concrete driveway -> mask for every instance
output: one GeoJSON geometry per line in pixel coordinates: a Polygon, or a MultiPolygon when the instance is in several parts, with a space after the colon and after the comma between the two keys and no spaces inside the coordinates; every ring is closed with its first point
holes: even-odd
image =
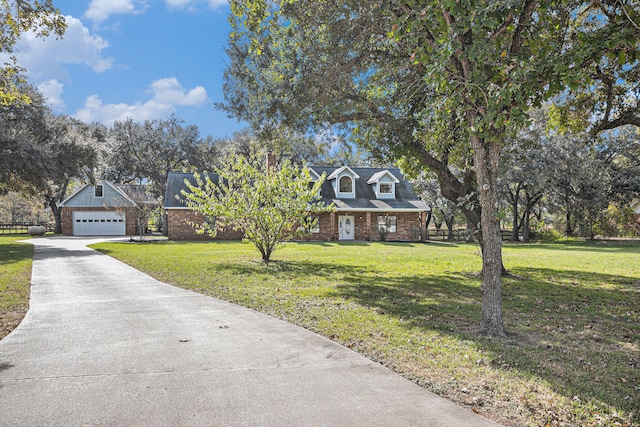
{"type": "Polygon", "coordinates": [[[81,426],[85,425],[140,426],[223,426],[488,426],[496,424],[428,392],[379,365],[327,339],[287,323],[245,308],[164,284],[120,262],[85,247],[98,240],[72,238],[40,238],[30,240],[35,246],[30,310],[21,325],[0,343],[0,426],[81,426]]]}

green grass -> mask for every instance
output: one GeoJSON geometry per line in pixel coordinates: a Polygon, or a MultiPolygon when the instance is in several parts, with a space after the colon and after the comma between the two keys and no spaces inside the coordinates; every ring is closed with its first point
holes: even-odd
{"type": "Polygon", "coordinates": [[[20,322],[27,311],[29,304],[31,273],[33,249],[33,245],[16,242],[29,238],[29,235],[11,235],[9,236],[0,236],[0,340],[9,334],[20,322]]]}
{"type": "Polygon", "coordinates": [[[267,266],[259,261],[259,254],[248,244],[233,242],[184,243],[170,242],[157,244],[105,243],[94,246],[166,282],[259,310],[323,334],[387,366],[432,391],[507,425],[640,425],[640,245],[568,243],[556,244],[504,245],[504,264],[515,276],[504,280],[504,320],[511,334],[508,339],[488,339],[476,335],[480,312],[480,260],[477,246],[437,243],[425,244],[361,243],[287,243],[273,255],[275,260],[267,266]]]}

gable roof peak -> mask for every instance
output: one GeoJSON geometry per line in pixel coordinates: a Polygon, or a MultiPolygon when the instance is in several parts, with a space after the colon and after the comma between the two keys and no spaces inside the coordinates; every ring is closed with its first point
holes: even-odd
{"type": "Polygon", "coordinates": [[[350,167],[345,165],[333,171],[327,178],[327,180],[330,180],[335,179],[341,174],[346,171],[353,177],[357,179],[361,178],[358,174],[353,171],[350,167]]]}
{"type": "Polygon", "coordinates": [[[314,182],[320,179],[321,176],[310,166],[305,166],[309,172],[311,178],[314,182]]]}
{"type": "Polygon", "coordinates": [[[396,184],[400,182],[397,177],[392,174],[388,169],[387,169],[374,173],[371,177],[367,182],[367,184],[372,184],[378,182],[381,178],[385,176],[389,176],[392,180],[396,184]]]}

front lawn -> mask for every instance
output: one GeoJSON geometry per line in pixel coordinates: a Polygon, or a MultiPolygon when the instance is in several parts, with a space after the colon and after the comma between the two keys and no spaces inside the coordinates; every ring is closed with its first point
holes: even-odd
{"type": "Polygon", "coordinates": [[[562,244],[504,245],[505,266],[516,276],[504,280],[504,320],[512,336],[507,340],[481,338],[475,334],[480,312],[480,259],[477,246],[439,243],[421,244],[365,243],[288,243],[274,254],[274,263],[263,264],[257,251],[248,244],[233,242],[183,243],[171,242],[155,244],[105,243],[93,246],[166,282],[250,307],[318,332],[385,365],[434,392],[497,421],[511,426],[640,425],[640,245],[568,243],[562,244]]]}
{"type": "Polygon", "coordinates": [[[31,237],[27,235],[8,235],[0,237],[0,340],[9,334],[21,321],[28,309],[30,292],[33,245],[17,242],[31,237]]]}

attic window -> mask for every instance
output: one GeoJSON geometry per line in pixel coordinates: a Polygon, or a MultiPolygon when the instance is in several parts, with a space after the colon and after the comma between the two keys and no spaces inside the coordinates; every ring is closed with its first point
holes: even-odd
{"type": "Polygon", "coordinates": [[[96,185],[94,188],[94,197],[98,198],[102,198],[103,196],[103,185],[96,185]]]}
{"type": "Polygon", "coordinates": [[[391,195],[393,194],[393,183],[386,183],[380,182],[379,185],[379,190],[380,194],[384,194],[391,195]]]}
{"type": "Polygon", "coordinates": [[[351,177],[347,176],[342,176],[339,181],[339,192],[342,193],[353,193],[353,181],[351,177]]]}
{"type": "Polygon", "coordinates": [[[400,181],[392,174],[388,170],[385,170],[374,173],[371,177],[367,182],[367,183],[372,185],[377,198],[382,199],[391,199],[395,198],[395,194],[396,186],[400,181]]]}

